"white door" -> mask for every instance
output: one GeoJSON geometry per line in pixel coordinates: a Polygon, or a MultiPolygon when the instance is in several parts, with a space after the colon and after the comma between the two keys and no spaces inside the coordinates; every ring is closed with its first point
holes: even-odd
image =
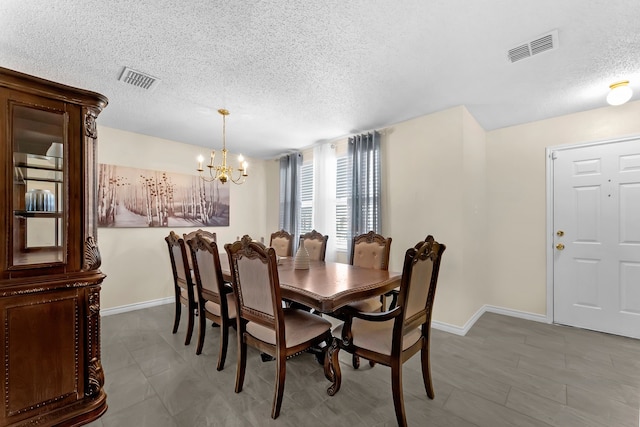
{"type": "Polygon", "coordinates": [[[553,191],[554,263],[553,267],[554,311],[554,321],[558,323],[631,337],[640,338],[640,138],[631,140],[559,150],[553,152],[553,191]]]}

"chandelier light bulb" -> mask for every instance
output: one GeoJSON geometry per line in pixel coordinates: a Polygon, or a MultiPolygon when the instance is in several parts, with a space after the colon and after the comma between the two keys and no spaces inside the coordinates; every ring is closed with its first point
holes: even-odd
{"type": "Polygon", "coordinates": [[[629,85],[629,81],[622,81],[610,85],[610,91],[606,99],[609,104],[614,106],[621,105],[625,103],[631,99],[633,92],[629,85]]]}

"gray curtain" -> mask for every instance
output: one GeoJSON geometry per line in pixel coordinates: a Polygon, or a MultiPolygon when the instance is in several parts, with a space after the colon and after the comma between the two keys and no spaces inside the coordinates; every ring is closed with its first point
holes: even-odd
{"type": "Polygon", "coordinates": [[[351,237],[373,230],[377,233],[381,233],[381,221],[380,217],[381,205],[380,150],[380,135],[377,131],[352,137],[348,140],[348,152],[351,169],[350,177],[351,181],[350,213],[351,237]]]}
{"type": "Polygon", "coordinates": [[[302,163],[302,154],[298,152],[289,154],[280,158],[280,210],[279,227],[292,235],[294,244],[294,254],[297,247],[297,237],[299,233],[300,195],[300,170],[302,163]]]}

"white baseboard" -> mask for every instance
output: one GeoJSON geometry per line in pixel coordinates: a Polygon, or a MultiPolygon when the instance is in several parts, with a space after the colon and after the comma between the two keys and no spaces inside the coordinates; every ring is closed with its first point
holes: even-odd
{"type": "Polygon", "coordinates": [[[543,315],[506,308],[490,305],[483,305],[462,327],[446,323],[433,320],[431,326],[435,329],[441,330],[450,333],[461,336],[465,336],[471,328],[483,314],[487,312],[519,318],[534,321],[545,323],[549,323],[546,315],[543,315]]]}
{"type": "Polygon", "coordinates": [[[115,307],[106,309],[100,309],[101,316],[106,316],[128,312],[151,307],[167,304],[175,303],[175,297],[171,296],[173,297],[169,297],[132,304],[115,307]]]}
{"type": "MultiPolygon", "coordinates": [[[[538,314],[516,310],[490,305],[483,305],[462,327],[433,320],[431,326],[435,329],[461,336],[465,336],[471,328],[483,314],[487,312],[545,323],[549,323],[546,316],[538,314]]],[[[118,314],[156,306],[174,303],[176,297],[167,297],[159,299],[137,303],[101,310],[101,315],[106,316],[118,314]]]]}

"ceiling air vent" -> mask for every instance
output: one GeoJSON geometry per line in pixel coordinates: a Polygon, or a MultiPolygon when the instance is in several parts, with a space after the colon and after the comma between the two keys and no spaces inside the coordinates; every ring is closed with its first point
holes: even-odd
{"type": "Polygon", "coordinates": [[[543,52],[556,49],[559,45],[558,40],[558,31],[554,30],[546,34],[537,37],[530,41],[517,46],[508,50],[508,58],[512,63],[529,57],[543,52]]]}
{"type": "Polygon", "coordinates": [[[119,79],[119,80],[125,83],[147,90],[153,90],[159,83],[161,81],[154,77],[149,75],[132,69],[125,66],[119,79]]]}

